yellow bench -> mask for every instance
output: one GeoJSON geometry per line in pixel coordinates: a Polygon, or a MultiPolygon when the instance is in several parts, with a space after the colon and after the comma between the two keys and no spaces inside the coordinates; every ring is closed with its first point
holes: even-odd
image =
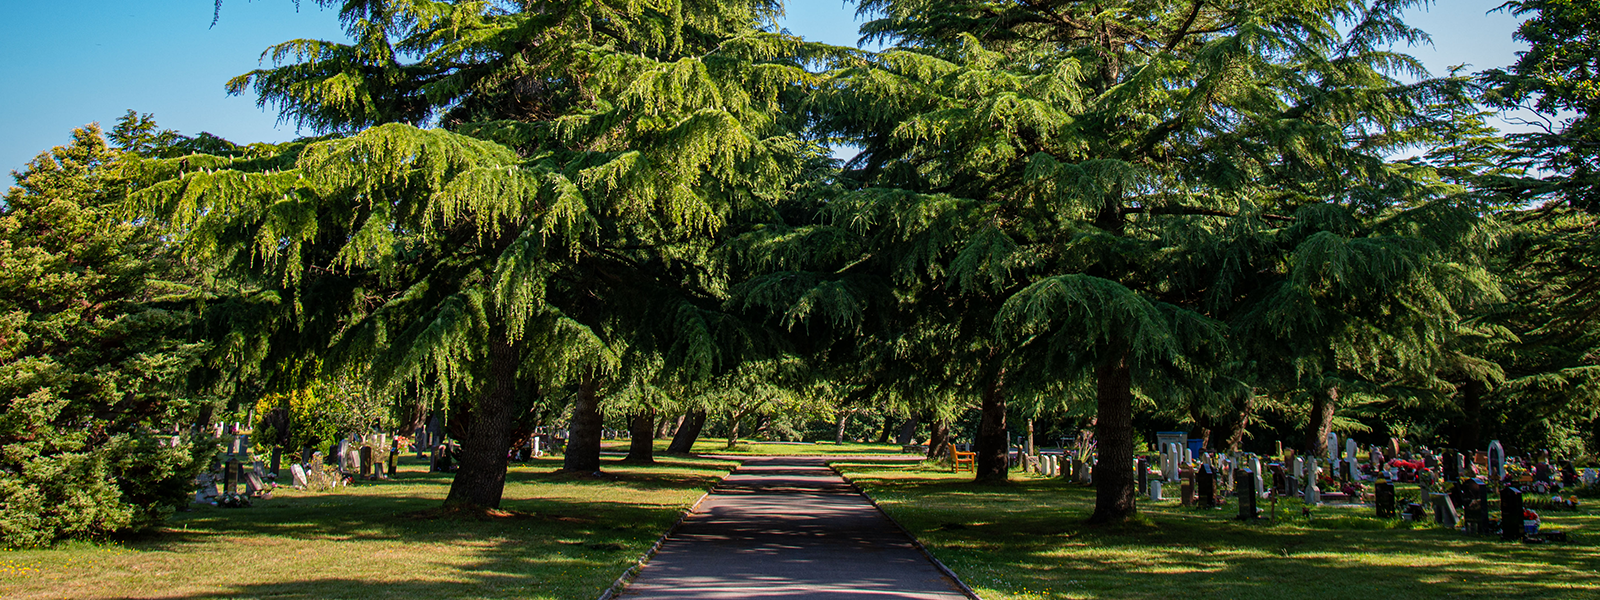
{"type": "Polygon", "coordinates": [[[975,466],[976,452],[965,452],[957,450],[952,444],[950,450],[953,467],[955,472],[960,472],[965,464],[969,470],[975,471],[975,466]]]}

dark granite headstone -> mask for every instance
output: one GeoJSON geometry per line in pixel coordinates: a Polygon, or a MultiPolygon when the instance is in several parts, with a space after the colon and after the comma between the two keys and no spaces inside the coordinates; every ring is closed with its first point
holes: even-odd
{"type": "Polygon", "coordinates": [[[1506,487],[1500,492],[1501,512],[1501,534],[1503,539],[1510,540],[1515,540],[1523,538],[1523,493],[1516,487],[1506,487]]]}
{"type": "Polygon", "coordinates": [[[1375,484],[1375,493],[1376,515],[1379,518],[1395,518],[1395,492],[1393,483],[1386,481],[1381,481],[1375,484]]]}
{"type": "Polygon", "coordinates": [[[1454,483],[1459,482],[1461,467],[1461,458],[1459,454],[1453,450],[1449,450],[1446,454],[1443,464],[1443,474],[1445,482],[1454,483]]]}
{"type": "Polygon", "coordinates": [[[1435,507],[1434,522],[1454,528],[1459,522],[1459,515],[1455,503],[1452,499],[1452,495],[1435,495],[1433,499],[1435,507]]]}
{"type": "Polygon", "coordinates": [[[1200,508],[1214,508],[1218,505],[1216,489],[1216,475],[1211,466],[1207,465],[1202,465],[1196,477],[1198,501],[1200,508]]]}
{"type": "Polygon", "coordinates": [[[1247,470],[1238,470],[1235,475],[1236,487],[1241,491],[1237,495],[1239,507],[1238,520],[1252,520],[1257,518],[1257,497],[1254,492],[1256,485],[1256,474],[1247,470]]]}
{"type": "Polygon", "coordinates": [[[1136,468],[1138,487],[1138,495],[1143,496],[1148,493],[1148,480],[1149,462],[1147,457],[1142,456],[1137,459],[1136,468]]]}
{"type": "Polygon", "coordinates": [[[358,450],[358,454],[360,465],[360,473],[362,477],[372,477],[375,473],[373,462],[373,452],[371,446],[363,446],[358,450]]]}

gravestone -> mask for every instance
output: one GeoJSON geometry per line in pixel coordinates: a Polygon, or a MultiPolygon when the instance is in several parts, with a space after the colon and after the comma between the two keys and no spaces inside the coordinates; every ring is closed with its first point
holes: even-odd
{"type": "Polygon", "coordinates": [[[1460,481],[1461,463],[1461,458],[1460,454],[1453,450],[1448,450],[1444,458],[1443,465],[1443,476],[1446,482],[1453,483],[1460,481]]]}
{"type": "Polygon", "coordinates": [[[1345,439],[1344,476],[1345,480],[1350,481],[1358,479],[1357,475],[1358,471],[1358,459],[1357,454],[1359,450],[1358,445],[1352,438],[1345,439]]]}
{"type": "Polygon", "coordinates": [[[418,459],[422,458],[425,450],[428,446],[428,441],[426,438],[426,428],[419,426],[413,430],[413,438],[412,451],[416,453],[418,459]]]}
{"type": "Polygon", "coordinates": [[[1506,458],[1504,448],[1498,440],[1493,440],[1488,447],[1488,465],[1490,477],[1495,481],[1499,481],[1505,477],[1506,472],[1504,466],[1506,462],[1506,458]]]}
{"type": "Polygon", "coordinates": [[[1252,488],[1255,496],[1259,498],[1265,493],[1265,474],[1262,469],[1260,458],[1251,454],[1248,466],[1248,470],[1253,474],[1251,481],[1253,483],[1252,488]]]}
{"type": "Polygon", "coordinates": [[[1376,516],[1379,518],[1395,518],[1395,491],[1393,483],[1386,481],[1378,481],[1375,486],[1375,494],[1376,516]]]}
{"type": "MultiPolygon", "coordinates": [[[[1239,506],[1238,520],[1252,520],[1258,518],[1257,503],[1257,495],[1248,493],[1236,495],[1239,506]]],[[[1236,475],[1236,479],[1239,483],[1239,489],[1258,489],[1260,485],[1260,479],[1257,474],[1246,470],[1240,470],[1236,475]]]]}
{"type": "Polygon", "coordinates": [[[1459,516],[1456,505],[1449,494],[1441,494],[1433,497],[1434,509],[1435,512],[1434,517],[1435,522],[1444,525],[1451,527],[1455,527],[1459,522],[1459,516]]]}
{"type": "Polygon", "coordinates": [[[1076,472],[1076,482],[1083,484],[1088,485],[1093,483],[1093,466],[1092,459],[1087,456],[1080,460],[1075,460],[1074,465],[1076,472]]]}
{"type": "Polygon", "coordinates": [[[1191,470],[1184,470],[1181,476],[1182,480],[1180,490],[1181,505],[1185,507],[1190,507],[1194,506],[1196,502],[1195,473],[1191,470]]]}
{"type": "Polygon", "coordinates": [[[350,448],[348,439],[343,439],[338,442],[337,455],[340,469],[348,472],[353,471],[356,467],[351,464],[350,448]]]}
{"type": "Polygon", "coordinates": [[[1473,485],[1467,490],[1467,497],[1468,501],[1467,510],[1468,532],[1478,535],[1488,535],[1492,533],[1490,519],[1490,515],[1487,486],[1473,485]]]}
{"type": "Polygon", "coordinates": [[[1506,487],[1500,492],[1501,512],[1501,529],[1502,539],[1509,540],[1517,540],[1524,538],[1524,528],[1523,513],[1524,505],[1522,492],[1516,487],[1506,487]]]}
{"type": "Polygon", "coordinates": [[[1288,476],[1285,469],[1282,464],[1276,463],[1272,463],[1270,466],[1273,482],[1273,492],[1275,496],[1282,497],[1289,495],[1288,480],[1288,476]]]}
{"type": "Polygon", "coordinates": [[[1284,453],[1282,441],[1278,439],[1275,443],[1275,450],[1274,457],[1282,457],[1284,453]]]}
{"type": "Polygon", "coordinates": [[[215,478],[212,473],[201,473],[196,477],[197,488],[194,499],[195,503],[211,503],[218,495],[215,478]]]}
{"type": "Polygon", "coordinates": [[[1300,457],[1295,457],[1292,462],[1292,474],[1295,478],[1304,479],[1304,460],[1300,457]]]}
{"type": "Polygon", "coordinates": [[[1210,465],[1202,465],[1197,474],[1197,488],[1198,503],[1201,508],[1213,508],[1217,507],[1216,475],[1210,465]]]}
{"type": "Polygon", "coordinates": [[[1320,484],[1319,479],[1320,471],[1317,458],[1311,458],[1306,461],[1305,469],[1304,496],[1305,503],[1314,505],[1320,504],[1320,484]]]}
{"type": "Polygon", "coordinates": [[[1338,459],[1339,446],[1337,433],[1332,432],[1328,432],[1326,442],[1328,455],[1327,460],[1331,467],[1338,459]]]}
{"type": "Polygon", "coordinates": [[[362,446],[357,453],[357,460],[360,474],[364,478],[372,478],[374,475],[373,462],[373,449],[369,446],[362,446]]]}
{"type": "Polygon", "coordinates": [[[253,472],[247,472],[245,480],[246,490],[246,494],[250,496],[257,496],[266,492],[267,488],[262,478],[253,472]]]}
{"type": "Polygon", "coordinates": [[[266,479],[266,471],[264,463],[258,460],[253,462],[252,468],[255,475],[259,478],[266,479]]]}
{"type": "Polygon", "coordinates": [[[1148,480],[1149,462],[1147,457],[1141,456],[1137,460],[1136,470],[1137,474],[1137,482],[1138,488],[1137,493],[1142,496],[1148,493],[1148,480]]]}
{"type": "Polygon", "coordinates": [[[397,464],[399,452],[398,446],[393,446],[390,451],[387,463],[387,477],[393,477],[397,475],[397,464]]]}
{"type": "Polygon", "coordinates": [[[235,494],[239,483],[239,473],[241,469],[239,461],[235,459],[231,459],[226,463],[224,475],[224,493],[229,494],[235,494]]]}
{"type": "Polygon", "coordinates": [[[293,480],[293,485],[297,488],[303,489],[309,486],[305,470],[299,463],[290,464],[290,468],[293,480]]]}
{"type": "Polygon", "coordinates": [[[1299,478],[1291,475],[1286,478],[1286,497],[1294,497],[1302,495],[1302,487],[1299,478]]]}
{"type": "Polygon", "coordinates": [[[1162,492],[1162,480],[1157,479],[1150,482],[1149,491],[1151,501],[1163,501],[1162,492]]]}

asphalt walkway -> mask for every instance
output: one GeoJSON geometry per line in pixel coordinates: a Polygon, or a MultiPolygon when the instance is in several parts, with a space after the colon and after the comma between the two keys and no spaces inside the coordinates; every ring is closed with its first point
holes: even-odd
{"type": "Polygon", "coordinates": [[[818,457],[749,458],[705,499],[666,542],[620,597],[628,600],[758,598],[959,600],[967,598],[950,578],[943,575],[915,546],[907,536],[818,457]]]}

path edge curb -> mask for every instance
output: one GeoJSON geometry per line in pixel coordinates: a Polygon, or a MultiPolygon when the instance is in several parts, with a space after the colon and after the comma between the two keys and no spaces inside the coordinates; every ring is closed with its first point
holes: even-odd
{"type": "Polygon", "coordinates": [[[662,535],[599,596],[598,600],[614,600],[637,576],[640,571],[658,552],[667,539],[680,528],[682,524],[717,487],[734,470],[730,470],[695,501],[662,535]]]}
{"type": "MultiPolygon", "coordinates": [[[[881,514],[910,540],[920,553],[926,557],[941,573],[950,578],[965,595],[972,600],[984,600],[952,570],[933,555],[920,540],[882,508],[862,487],[836,467],[830,459],[824,463],[864,498],[881,514]]],[[[600,600],[609,600],[604,597],[600,600]]]]}

